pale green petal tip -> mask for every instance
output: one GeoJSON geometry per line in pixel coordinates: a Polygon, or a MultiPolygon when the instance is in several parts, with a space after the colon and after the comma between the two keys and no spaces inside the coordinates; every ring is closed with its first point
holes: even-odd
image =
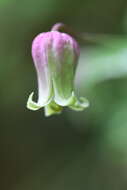
{"type": "Polygon", "coordinates": [[[78,98],[80,99],[78,100],[74,93],[73,91],[72,95],[72,99],[70,104],[69,107],[70,108],[73,110],[78,111],[82,111],[86,108],[89,107],[89,102],[86,98],[82,97],[78,98]]]}
{"type": "Polygon", "coordinates": [[[34,92],[32,92],[29,96],[27,103],[27,108],[31,110],[35,111],[41,108],[43,106],[41,106],[37,103],[32,100],[33,98],[34,92]]]}
{"type": "Polygon", "coordinates": [[[45,116],[48,116],[46,117],[56,114],[60,114],[63,108],[57,104],[53,101],[50,103],[46,106],[45,105],[44,111],[45,109],[45,116]]]}
{"type": "MultiPolygon", "coordinates": [[[[46,117],[56,114],[60,114],[62,111],[63,107],[66,107],[64,106],[62,106],[58,104],[54,101],[53,100],[44,105],[41,105],[33,101],[33,97],[34,93],[32,92],[29,97],[27,103],[27,108],[31,110],[35,111],[43,107],[44,107],[45,115],[46,117]]],[[[86,98],[82,97],[78,100],[74,93],[75,92],[72,92],[72,96],[68,99],[68,105],[65,105],[67,106],[71,109],[77,111],[82,111],[89,106],[89,102],[86,98]]]]}

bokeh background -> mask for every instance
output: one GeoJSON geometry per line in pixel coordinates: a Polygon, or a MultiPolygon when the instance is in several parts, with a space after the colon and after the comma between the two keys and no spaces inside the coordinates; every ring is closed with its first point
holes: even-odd
{"type": "Polygon", "coordinates": [[[127,190],[127,39],[126,35],[127,31],[127,0],[65,0],[0,0],[0,102],[0,190],[85,190],[127,190]],[[28,96],[33,90],[37,92],[37,84],[36,75],[31,56],[31,43],[33,39],[38,33],[50,30],[51,26],[57,22],[63,22],[70,26],[75,30],[84,34],[84,32],[98,34],[94,44],[84,43],[81,44],[81,55],[77,71],[75,83],[77,94],[88,98],[91,104],[89,108],[82,112],[76,112],[65,109],[61,115],[47,118],[44,117],[43,109],[33,112],[26,109],[26,103],[28,96]]]}

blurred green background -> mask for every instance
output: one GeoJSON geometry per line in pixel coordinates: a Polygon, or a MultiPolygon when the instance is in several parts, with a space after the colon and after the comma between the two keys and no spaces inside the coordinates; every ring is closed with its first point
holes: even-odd
{"type": "Polygon", "coordinates": [[[80,0],[76,1],[72,0],[24,0],[20,1],[14,0],[0,0],[0,98],[1,102],[0,111],[0,189],[3,190],[90,190],[127,190],[127,39],[126,35],[127,31],[127,0],[80,0]],[[81,55],[78,67],[75,81],[77,94],[87,97],[91,104],[89,108],[82,112],[76,112],[65,109],[61,115],[47,118],[44,117],[43,109],[33,112],[26,109],[26,103],[28,96],[33,90],[37,91],[37,84],[36,75],[31,56],[31,42],[36,35],[41,32],[48,31],[57,22],[63,22],[70,26],[76,31],[101,34],[105,34],[107,37],[99,36],[95,45],[82,44],[81,49],[81,55]]]}

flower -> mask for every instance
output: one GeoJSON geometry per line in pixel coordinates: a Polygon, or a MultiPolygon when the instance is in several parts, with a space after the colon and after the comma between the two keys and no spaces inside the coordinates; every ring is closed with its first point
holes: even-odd
{"type": "Polygon", "coordinates": [[[74,39],[68,34],[53,30],[53,31],[42,33],[37,36],[33,41],[32,46],[32,55],[34,64],[36,69],[38,82],[38,101],[36,102],[33,101],[33,91],[29,96],[27,104],[27,108],[31,110],[37,110],[44,107],[46,117],[56,113],[60,113],[62,111],[63,107],[67,106],[72,109],[80,111],[89,106],[88,100],[84,98],[77,99],[74,93],[74,78],[77,64],[80,52],[78,44],[75,39],[74,39]]]}

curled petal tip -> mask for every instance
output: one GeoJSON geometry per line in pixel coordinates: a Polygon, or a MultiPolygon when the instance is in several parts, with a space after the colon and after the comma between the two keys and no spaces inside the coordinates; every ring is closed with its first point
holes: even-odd
{"type": "Polygon", "coordinates": [[[78,100],[74,93],[73,91],[72,96],[72,101],[70,105],[69,104],[69,108],[71,108],[73,110],[78,111],[82,111],[86,108],[89,107],[89,102],[86,98],[82,97],[78,98],[80,99],[78,100]]]}
{"type": "Polygon", "coordinates": [[[41,106],[37,103],[33,101],[33,98],[34,92],[33,92],[29,95],[27,103],[27,108],[31,110],[35,111],[41,108],[43,106],[41,106]]]}

